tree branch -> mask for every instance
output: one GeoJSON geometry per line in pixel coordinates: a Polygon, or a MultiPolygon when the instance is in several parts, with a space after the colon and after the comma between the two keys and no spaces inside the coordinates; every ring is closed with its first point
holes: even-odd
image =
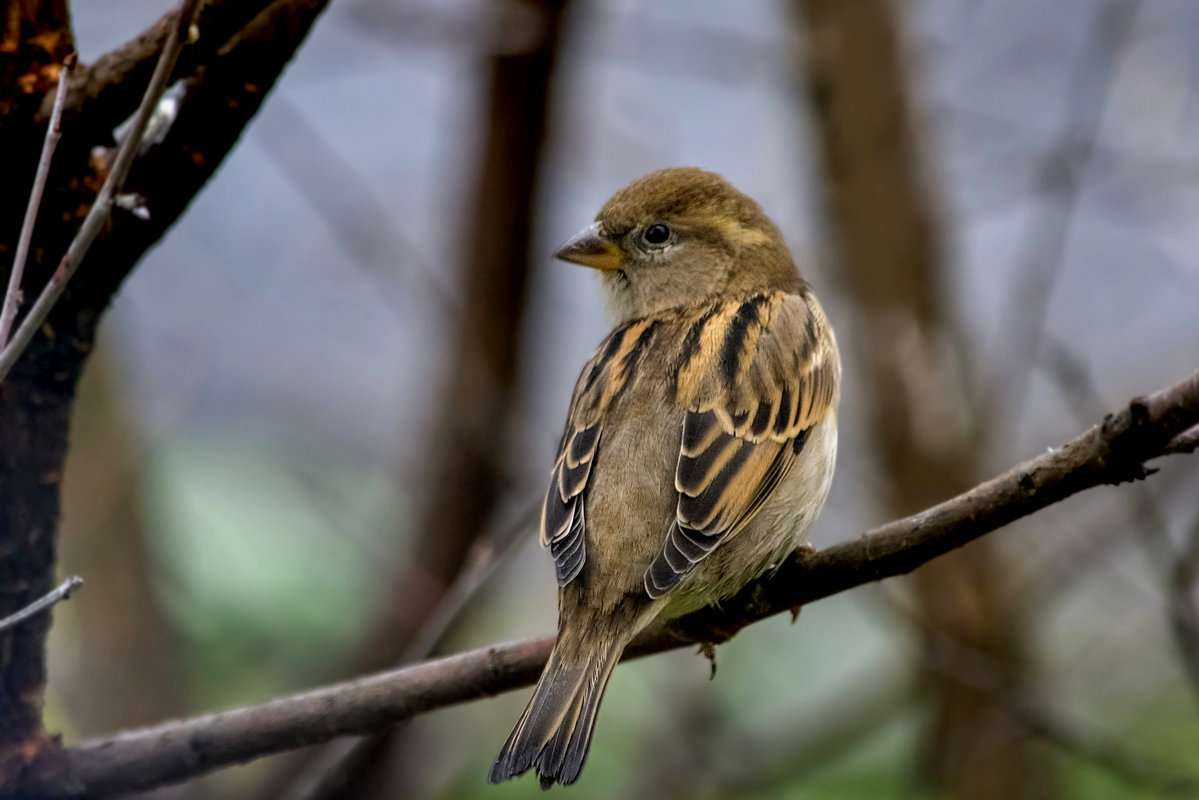
{"type": "Polygon", "coordinates": [[[50,608],[60,602],[68,599],[72,593],[83,585],[83,580],[77,576],[71,576],[55,589],[35,602],[15,613],[0,620],[0,631],[10,628],[50,608]]]}
{"type": "MultiPolygon", "coordinates": [[[[144,197],[154,216],[148,222],[132,214],[114,214],[87,256],[103,268],[80,270],[0,389],[0,608],[8,615],[52,589],[60,487],[67,442],[67,430],[76,383],[94,343],[96,327],[114,292],[144,254],[175,222],[227,156],[326,5],[327,0],[215,0],[206,6],[232,7],[225,19],[249,19],[234,31],[213,37],[204,26],[205,44],[184,49],[192,68],[183,84],[178,116],[158,143],[140,149],[125,188],[144,197]]],[[[50,619],[43,615],[0,634],[0,797],[29,796],[16,788],[34,780],[55,785],[58,793],[71,793],[69,765],[59,746],[41,728],[45,680],[45,638],[50,619]]],[[[57,16],[39,11],[37,21],[56,23],[27,59],[36,95],[0,75],[0,148],[28,166],[25,179],[0,183],[0,203],[8,212],[0,216],[0,250],[15,241],[44,130],[34,123],[34,110],[53,85],[49,66],[57,67],[72,39],[67,23],[66,0],[42,0],[17,6],[55,11],[57,16]]],[[[45,281],[78,231],[80,209],[94,205],[96,187],[104,177],[89,158],[93,145],[111,142],[111,128],[86,113],[73,120],[69,94],[62,124],[69,131],[56,152],[26,273],[45,281]]],[[[135,101],[118,114],[122,120],[135,101]]]]}
{"type": "Polygon", "coordinates": [[[69,82],[78,60],[77,55],[72,52],[64,61],[59,76],[59,82],[55,92],[52,111],[18,241],[12,265],[7,288],[0,311],[0,351],[3,351],[21,302],[21,282],[43,194],[45,190],[54,151],[61,136],[61,119],[69,82]]]}
{"type": "MultiPolygon", "coordinates": [[[[140,34],[113,50],[98,57],[94,63],[80,66],[68,86],[64,115],[69,125],[78,125],[89,131],[111,131],[135,111],[142,96],[139,88],[149,82],[177,15],[174,7],[140,34]]],[[[215,60],[228,42],[270,4],[271,0],[208,0],[202,3],[195,19],[200,33],[198,40],[180,54],[167,84],[187,76],[215,60]]],[[[51,97],[43,100],[34,120],[44,122],[51,115],[51,97]]]]}
{"type": "Polygon", "coordinates": [[[110,218],[115,198],[119,194],[136,157],[151,116],[161,98],[180,52],[185,44],[200,0],[182,0],[177,12],[175,25],[171,28],[151,80],[146,89],[137,114],[118,151],[115,162],[87,216],[50,279],[9,342],[0,352],[0,383],[4,379],[49,314],[95,240],[110,218]]]}
{"type": "Polygon", "coordinates": [[[1199,448],[1199,425],[1197,425],[1177,435],[1169,444],[1163,454],[1188,454],[1193,452],[1199,448]]]}
{"type": "MultiPolygon", "coordinates": [[[[665,626],[653,626],[626,648],[625,658],[634,658],[702,641],[725,640],[747,625],[777,613],[875,581],[900,575],[1009,523],[1088,488],[1140,479],[1152,473],[1143,463],[1164,453],[1174,437],[1199,422],[1199,374],[1198,370],[1184,380],[1151,396],[1134,398],[1128,407],[1072,440],[932,508],[874,529],[861,537],[809,555],[799,554],[770,576],[752,584],[720,607],[703,609],[665,626]]],[[[75,786],[84,788],[89,796],[112,796],[184,780],[221,767],[340,736],[366,734],[429,710],[491,695],[533,683],[549,654],[552,636],[484,648],[252,706],[92,740],[65,751],[75,786]]],[[[73,796],[62,780],[38,784],[32,778],[23,789],[26,797],[53,798],[73,796]]]]}

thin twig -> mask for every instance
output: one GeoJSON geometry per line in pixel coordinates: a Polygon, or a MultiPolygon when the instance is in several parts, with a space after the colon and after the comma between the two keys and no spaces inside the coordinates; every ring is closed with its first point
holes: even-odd
{"type": "MultiPolygon", "coordinates": [[[[463,570],[416,635],[404,649],[396,666],[404,666],[428,657],[441,642],[452,625],[468,606],[471,600],[496,570],[516,548],[520,535],[536,524],[541,504],[539,500],[522,512],[513,523],[494,535],[478,541],[472,547],[463,570]]],[[[393,743],[398,726],[380,735],[333,741],[296,775],[285,791],[278,796],[283,800],[322,800],[335,795],[338,787],[370,761],[379,751],[393,743]]]]}
{"type": "Polygon", "coordinates": [[[71,576],[59,586],[38,600],[4,619],[0,620],[0,631],[6,630],[48,609],[59,602],[68,599],[72,593],[83,585],[83,580],[77,576],[71,576]]]}
{"type": "MultiPolygon", "coordinates": [[[[1173,436],[1199,422],[1199,372],[1151,396],[1134,398],[1126,408],[1059,448],[1055,448],[930,509],[872,530],[862,537],[785,562],[773,575],[755,582],[717,608],[702,609],[670,624],[652,626],[626,649],[625,658],[635,658],[704,641],[721,641],[758,620],[868,583],[903,574],[1003,526],[1089,488],[1147,477],[1144,461],[1158,457],[1173,436]]],[[[369,734],[421,713],[531,684],[544,666],[554,641],[549,636],[494,646],[226,712],[116,734],[66,750],[75,790],[81,785],[90,795],[109,796],[178,782],[215,769],[342,736],[369,734]]],[[[33,797],[69,797],[69,787],[35,777],[19,789],[33,797]]]]}
{"type": "Polygon", "coordinates": [[[114,199],[121,189],[137,154],[147,126],[166,87],[175,63],[184,44],[188,41],[189,31],[202,0],[183,0],[179,8],[177,25],[172,28],[150,82],[130,128],[120,145],[115,161],[98,195],[81,226],[48,282],[9,343],[0,352],[0,383],[4,380],[20,355],[27,347],[64,291],[68,282],[80,265],[88,250],[111,216],[114,199]]]}
{"type": "Polygon", "coordinates": [[[433,267],[426,253],[419,250],[387,208],[371,192],[356,170],[284,94],[273,97],[270,109],[262,115],[254,130],[267,144],[263,151],[279,166],[295,188],[330,229],[353,264],[357,266],[400,318],[409,319],[413,301],[427,304],[430,300],[451,320],[458,321],[464,306],[449,272],[433,267]]]}
{"type": "Polygon", "coordinates": [[[1072,231],[1114,85],[1114,73],[1126,48],[1141,0],[1114,0],[1097,11],[1091,23],[1092,33],[1072,71],[1067,96],[1071,105],[1065,128],[1058,142],[1045,153],[1036,170],[1036,191],[1045,196],[1044,207],[1034,216],[1020,246],[1013,287],[1005,302],[1004,331],[1011,344],[1003,350],[998,371],[992,377],[989,396],[1006,398],[1002,405],[1009,419],[1019,419],[1027,394],[1030,365],[1035,364],[1044,336],[1054,289],[1064,265],[1072,231]]]}
{"type": "MultiPolygon", "coordinates": [[[[883,592],[888,608],[909,623],[935,638],[936,647],[923,650],[921,654],[930,668],[956,681],[989,693],[994,697],[998,708],[1020,723],[1021,727],[1067,754],[1092,763],[1128,784],[1152,790],[1165,796],[1194,798],[1199,787],[1199,776],[1143,757],[1102,732],[1069,724],[1060,711],[1055,711],[1047,693],[1028,690],[1013,690],[1005,676],[1005,666],[990,655],[950,633],[930,628],[922,618],[893,594],[883,592]]],[[[1019,735],[1019,730],[1012,730],[1009,735],[1019,735]]]]}
{"type": "Polygon", "coordinates": [[[61,136],[61,119],[70,80],[78,61],[77,53],[71,52],[65,58],[59,73],[52,114],[48,126],[21,230],[19,236],[3,305],[0,309],[0,351],[3,351],[21,301],[21,282],[42,198],[47,182],[54,151],[61,136]]]}

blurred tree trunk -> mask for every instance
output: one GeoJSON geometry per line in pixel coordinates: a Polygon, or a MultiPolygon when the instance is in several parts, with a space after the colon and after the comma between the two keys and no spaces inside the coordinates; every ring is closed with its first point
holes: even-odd
{"type": "MultiPolygon", "coordinates": [[[[970,400],[965,343],[946,306],[944,287],[947,272],[933,197],[923,172],[916,125],[904,82],[907,73],[899,24],[889,0],[799,0],[807,59],[808,100],[824,173],[828,221],[839,274],[855,312],[850,337],[862,380],[868,425],[892,494],[884,499],[887,516],[907,514],[969,488],[978,478],[984,426],[970,400]]],[[[926,657],[924,675],[933,709],[921,756],[921,775],[938,795],[973,800],[1049,797],[1051,783],[1046,764],[1023,726],[1009,712],[1027,669],[1019,620],[1000,592],[1001,559],[995,543],[985,539],[922,568],[914,577],[926,657]],[[982,682],[957,658],[965,652],[990,665],[982,682]]]]}
{"type": "MultiPolygon", "coordinates": [[[[148,547],[139,494],[140,456],[137,440],[121,412],[125,400],[109,353],[101,346],[80,381],[63,485],[59,549],[60,573],[85,575],[87,596],[64,607],[49,637],[50,709],[64,717],[75,738],[93,736],[114,730],[148,725],[183,713],[186,702],[177,640],[153,590],[154,558],[148,547]]],[[[183,797],[195,784],[164,788],[138,797],[163,799],[183,797]]]]}
{"type": "MultiPolygon", "coordinates": [[[[356,675],[395,666],[437,610],[467,563],[472,546],[486,534],[505,480],[507,445],[517,393],[516,377],[521,325],[528,297],[536,190],[549,119],[549,98],[567,0],[542,0],[514,5],[510,0],[493,0],[493,12],[509,35],[522,46],[490,54],[484,69],[481,148],[467,212],[462,221],[463,256],[457,272],[461,301],[447,352],[447,370],[434,407],[434,422],[411,440],[419,448],[402,455],[420,466],[426,493],[421,499],[414,527],[415,553],[392,584],[389,615],[353,668],[356,675]]],[[[386,798],[406,793],[394,781],[407,783],[413,776],[398,775],[395,766],[409,762],[396,752],[406,741],[399,729],[351,744],[334,741],[296,781],[289,772],[286,798],[386,798]]],[[[277,794],[278,785],[271,785],[266,794],[277,794]]]]}
{"type": "MultiPolygon", "coordinates": [[[[408,455],[422,469],[428,491],[420,503],[414,530],[417,540],[415,556],[393,585],[392,622],[361,661],[359,672],[391,667],[435,610],[461,570],[473,543],[486,532],[507,468],[507,442],[516,393],[516,371],[521,325],[528,293],[535,190],[547,126],[549,93],[565,0],[538,0],[522,3],[518,23],[529,28],[522,49],[494,54],[487,63],[481,145],[470,202],[462,226],[463,249],[458,282],[462,300],[447,356],[448,369],[438,395],[432,425],[412,439],[418,448],[408,455]]],[[[494,0],[498,16],[513,11],[511,0],[494,0]]]]}
{"type": "Polygon", "coordinates": [[[86,601],[64,607],[65,624],[61,622],[50,635],[52,694],[76,735],[88,737],[118,729],[148,725],[178,714],[185,708],[175,638],[153,590],[154,560],[148,548],[140,504],[139,481],[140,454],[132,431],[121,412],[125,399],[109,358],[101,347],[80,382],[62,496],[63,516],[60,532],[60,572],[86,576],[86,601]]]}
{"type": "MultiPolygon", "coordinates": [[[[51,589],[54,580],[56,530],[71,408],[79,376],[93,346],[99,319],[124,278],[183,212],[229,152],[324,7],[326,0],[215,0],[207,6],[200,27],[206,47],[189,54],[180,73],[182,98],[176,119],[160,142],[144,150],[131,171],[125,190],[142,195],[152,212],[149,221],[121,213],[114,216],[45,324],[0,386],[0,616],[12,613],[51,589]]],[[[134,111],[145,83],[130,89],[131,75],[154,63],[169,17],[125,46],[80,69],[38,219],[24,281],[27,309],[65,252],[104,178],[104,160],[91,158],[92,148],[112,145],[112,128],[134,111]]],[[[6,285],[45,130],[45,119],[38,114],[55,88],[62,61],[74,46],[66,0],[15,0],[0,6],[0,150],[4,164],[0,190],[0,285],[6,285]]],[[[56,746],[42,729],[41,713],[46,681],[45,642],[51,615],[45,614],[0,634],[0,795],[29,769],[61,774],[56,746]]]]}
{"type": "MultiPolygon", "coordinates": [[[[58,495],[67,444],[66,433],[74,384],[87,350],[68,329],[51,343],[41,336],[0,387],[0,618],[26,606],[53,588],[58,495]]],[[[45,131],[31,123],[44,93],[55,84],[62,59],[74,48],[66,0],[21,0],[4,3],[0,31],[0,145],[4,177],[0,182],[0,287],[7,284],[9,269],[45,131]]],[[[48,612],[0,634],[0,788],[51,749],[40,725],[46,673],[44,647],[51,621],[48,612]]],[[[58,213],[43,213],[44,231],[61,235],[74,227],[58,213]]],[[[28,278],[45,280],[36,249],[31,253],[28,278]]],[[[63,147],[58,165],[79,160],[63,147]]]]}

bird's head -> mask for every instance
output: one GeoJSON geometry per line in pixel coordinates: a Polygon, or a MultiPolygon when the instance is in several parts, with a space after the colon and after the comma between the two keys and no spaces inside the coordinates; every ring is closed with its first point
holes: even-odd
{"type": "Polygon", "coordinates": [[[646,175],[617,192],[601,209],[595,222],[567,241],[555,254],[557,258],[600,270],[608,312],[614,324],[670,309],[697,305],[723,294],[775,290],[797,291],[803,283],[780,233],[757,204],[718,175],[695,168],[668,168],[646,175]]]}

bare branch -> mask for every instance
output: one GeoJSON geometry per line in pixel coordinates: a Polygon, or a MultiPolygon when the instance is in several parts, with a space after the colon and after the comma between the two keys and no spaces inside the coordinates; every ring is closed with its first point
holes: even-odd
{"type": "MultiPolygon", "coordinates": [[[[150,80],[171,30],[177,27],[177,10],[172,8],[145,30],[122,45],[98,57],[93,63],[81,65],[70,82],[64,115],[69,128],[73,123],[88,131],[111,131],[136,111],[142,96],[139,88],[150,80]]],[[[215,60],[228,42],[270,4],[272,0],[206,0],[197,11],[194,21],[200,32],[199,40],[181,53],[167,84],[188,76],[215,60]]],[[[51,114],[50,97],[43,100],[35,119],[41,123],[51,114]]]]}
{"type": "Polygon", "coordinates": [[[77,576],[71,576],[55,589],[38,600],[15,613],[0,620],[0,631],[6,630],[50,608],[59,602],[69,599],[70,595],[83,585],[83,580],[77,576]]]}
{"type": "Polygon", "coordinates": [[[61,117],[71,76],[78,62],[77,54],[71,53],[64,61],[60,72],[51,116],[18,240],[7,288],[0,312],[0,352],[3,351],[21,301],[21,282],[41,201],[46,185],[55,148],[61,136],[61,117]]]}
{"type": "Polygon", "coordinates": [[[115,161],[91,209],[49,281],[8,344],[0,352],[0,382],[2,382],[64,291],[66,286],[111,215],[114,198],[120,191],[137,154],[148,123],[164,91],[178,56],[187,40],[188,31],[194,20],[200,0],[182,0],[177,17],[177,23],[171,30],[135,118],[118,151],[115,161]]]}
{"type": "Polygon", "coordinates": [[[1164,454],[1188,454],[1194,452],[1199,446],[1199,424],[1179,434],[1168,444],[1164,450],[1164,454]]]}
{"type": "MultiPolygon", "coordinates": [[[[1011,522],[1089,488],[1139,479],[1153,473],[1143,463],[1159,456],[1172,437],[1199,422],[1199,370],[1182,381],[1151,396],[1135,398],[1126,408],[1074,439],[932,508],[873,530],[859,538],[810,554],[798,554],[772,575],[750,585],[719,608],[706,608],[663,626],[653,626],[626,648],[625,658],[634,658],[703,641],[724,641],[749,624],[775,614],[871,582],[900,575],[1011,522]]],[[[484,648],[252,706],[92,740],[65,751],[75,782],[92,795],[110,796],[177,782],[222,767],[341,736],[371,733],[421,713],[532,684],[549,655],[552,636],[484,648]]],[[[21,787],[27,794],[49,798],[70,796],[60,780],[21,787]]]]}

